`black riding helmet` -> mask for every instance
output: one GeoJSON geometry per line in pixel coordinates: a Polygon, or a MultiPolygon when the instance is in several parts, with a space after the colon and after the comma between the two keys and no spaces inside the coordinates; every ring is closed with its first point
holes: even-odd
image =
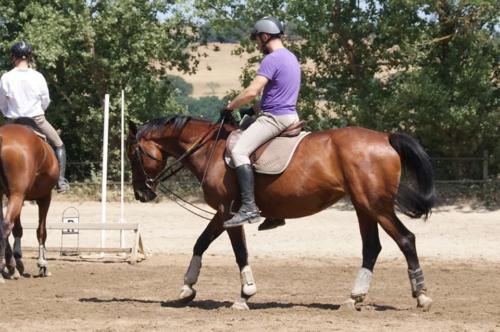
{"type": "Polygon", "coordinates": [[[15,57],[21,59],[28,59],[31,57],[32,53],[32,48],[30,44],[24,41],[22,41],[15,43],[11,48],[11,54],[15,57]]]}
{"type": "Polygon", "coordinates": [[[254,27],[251,32],[251,40],[255,40],[257,36],[262,33],[266,33],[273,37],[279,37],[284,34],[284,30],[283,26],[281,22],[275,18],[270,16],[267,16],[262,18],[255,23],[254,27]]]}

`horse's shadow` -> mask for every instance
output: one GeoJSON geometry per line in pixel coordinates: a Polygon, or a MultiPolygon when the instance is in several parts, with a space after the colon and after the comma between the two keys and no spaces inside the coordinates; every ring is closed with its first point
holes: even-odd
{"type": "MultiPolygon", "coordinates": [[[[91,298],[80,298],[79,302],[106,303],[117,302],[130,303],[153,304],[159,304],[163,307],[170,308],[195,308],[205,310],[215,310],[223,308],[230,308],[234,302],[228,301],[204,300],[192,301],[186,304],[178,300],[170,300],[166,301],[122,298],[100,299],[100,298],[93,297],[91,298]]],[[[318,303],[295,303],[265,302],[253,302],[248,304],[251,310],[283,309],[297,307],[303,307],[312,309],[331,310],[338,310],[342,308],[341,304],[318,303]]],[[[370,310],[381,311],[385,311],[389,310],[398,311],[402,310],[392,306],[372,304],[368,304],[360,307],[361,308],[373,308],[370,310]]]]}
{"type": "MultiPolygon", "coordinates": [[[[318,309],[333,310],[338,310],[340,307],[340,305],[334,304],[312,303],[308,304],[300,303],[291,303],[269,302],[252,302],[247,304],[251,310],[281,309],[297,307],[302,307],[318,309]]],[[[196,308],[206,310],[213,310],[223,308],[230,308],[233,304],[233,302],[229,301],[203,300],[199,301],[193,301],[187,304],[183,304],[176,300],[167,301],[161,303],[162,307],[174,307],[178,308],[181,307],[185,307],[196,308]]]]}

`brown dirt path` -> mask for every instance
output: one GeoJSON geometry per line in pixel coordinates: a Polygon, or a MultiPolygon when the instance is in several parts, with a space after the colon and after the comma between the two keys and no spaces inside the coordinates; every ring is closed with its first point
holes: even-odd
{"type": "MultiPolygon", "coordinates": [[[[251,262],[259,292],[251,299],[249,312],[236,312],[228,308],[239,293],[239,276],[227,236],[221,236],[205,255],[195,300],[189,307],[179,307],[175,304],[190,257],[191,248],[205,224],[171,203],[148,204],[127,204],[126,221],[142,223],[145,243],[154,254],[149,260],[136,264],[49,260],[52,277],[43,279],[34,278],[8,281],[0,286],[0,331],[32,331],[37,330],[60,331],[222,331],[226,330],[331,331],[500,331],[499,281],[500,261],[498,239],[500,232],[500,213],[451,207],[437,209],[428,223],[405,220],[405,224],[416,234],[418,249],[430,294],[436,302],[430,312],[425,313],[415,308],[416,301],[411,297],[404,259],[390,239],[384,235],[382,239],[383,249],[375,269],[374,280],[365,304],[359,312],[342,311],[338,306],[347,298],[360,263],[361,245],[354,212],[347,207],[331,209],[312,217],[291,221],[283,228],[267,232],[257,232],[255,224],[246,228],[251,262]]],[[[49,214],[49,222],[59,222],[62,210],[72,204],[79,208],[82,221],[100,221],[100,207],[98,203],[85,202],[77,203],[55,202],[49,214]]],[[[23,210],[23,220],[33,222],[36,215],[35,207],[27,203],[23,210]]],[[[117,203],[108,205],[109,222],[115,222],[119,216],[117,203]]],[[[34,244],[34,231],[26,229],[23,245],[34,244]]],[[[99,233],[82,236],[82,242],[99,241],[99,233]]],[[[27,258],[26,263],[28,271],[35,272],[36,260],[27,258]]],[[[60,242],[60,233],[51,233],[48,240],[56,244],[60,242]]],[[[108,243],[113,243],[113,235],[109,234],[108,243]]]]}

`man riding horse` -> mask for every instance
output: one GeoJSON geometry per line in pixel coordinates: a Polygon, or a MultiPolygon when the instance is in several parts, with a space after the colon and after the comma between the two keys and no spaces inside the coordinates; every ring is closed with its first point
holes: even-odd
{"type": "MultiPolygon", "coordinates": [[[[254,172],[249,157],[251,153],[264,143],[277,136],[286,128],[299,120],[296,107],[301,81],[301,72],[299,62],[294,54],[284,47],[281,38],[284,32],[282,24],[276,18],[268,16],[257,21],[251,34],[251,38],[257,42],[258,47],[265,55],[252,83],[227,105],[225,111],[231,111],[247,104],[262,93],[262,97],[259,108],[262,114],[242,133],[240,138],[231,150],[231,157],[236,167],[236,171],[241,197],[241,206],[239,210],[231,219],[224,222],[224,228],[230,228],[240,226],[246,223],[252,223],[260,221],[260,212],[255,202],[254,191],[254,172]]],[[[283,224],[282,219],[277,219],[283,224]]]]}
{"type": "Polygon", "coordinates": [[[56,131],[53,127],[46,119],[44,114],[50,102],[49,90],[45,79],[41,73],[31,68],[32,58],[32,48],[29,43],[22,41],[14,44],[11,48],[11,58],[14,68],[1,77],[0,96],[0,108],[8,124],[18,122],[20,118],[29,118],[35,123],[38,130],[46,136],[50,144],[55,148],[55,152],[59,163],[59,179],[57,185],[58,192],[65,192],[69,190],[69,182],[65,179],[66,157],[66,152],[64,144],[56,131]]]}

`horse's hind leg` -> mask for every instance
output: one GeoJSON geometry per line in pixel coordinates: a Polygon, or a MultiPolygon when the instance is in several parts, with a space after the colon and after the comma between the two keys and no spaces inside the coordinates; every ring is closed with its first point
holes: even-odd
{"type": "Polygon", "coordinates": [[[356,210],[362,239],[362,251],[363,259],[362,266],[358,273],[354,283],[350,298],[345,304],[348,305],[354,305],[362,302],[369,290],[372,279],[373,271],[376,261],[381,250],[381,246],[379,237],[377,221],[372,218],[361,209],[357,208],[356,210]]]}
{"type": "Polygon", "coordinates": [[[228,235],[229,235],[235,256],[240,272],[241,290],[240,297],[232,306],[233,309],[248,310],[247,300],[257,292],[257,289],[251,268],[248,262],[248,253],[246,245],[244,228],[242,227],[233,228],[227,229],[228,235]]]}
{"type": "Polygon", "coordinates": [[[7,250],[6,247],[8,240],[3,238],[5,237],[3,235],[4,233],[3,229],[4,227],[3,203],[3,194],[0,194],[0,247],[0,283],[4,283],[3,273],[6,264],[5,259],[5,254],[7,250]]]}
{"type": "Polygon", "coordinates": [[[29,277],[29,274],[25,273],[25,268],[22,259],[21,239],[23,235],[23,229],[21,223],[20,218],[18,218],[15,223],[12,232],[14,239],[13,255],[15,260],[16,266],[16,268],[20,275],[25,277],[29,277]]]}
{"type": "Polygon", "coordinates": [[[38,259],[37,264],[39,268],[39,277],[47,277],[51,275],[48,271],[48,262],[46,258],[46,251],[45,244],[47,235],[46,228],[46,219],[51,200],[51,194],[43,198],[37,200],[37,202],[39,213],[39,225],[37,229],[37,236],[39,244],[39,248],[38,259]]]}
{"type": "Polygon", "coordinates": [[[397,244],[407,260],[409,277],[412,291],[412,296],[417,299],[417,306],[421,308],[425,311],[429,310],[433,301],[426,293],[426,289],[424,281],[424,276],[420,266],[415,243],[415,235],[406,228],[393,211],[388,217],[381,217],[378,222],[397,244]]]}
{"type": "Polygon", "coordinates": [[[209,246],[224,230],[219,213],[217,213],[209,223],[197,240],[193,249],[193,255],[190,264],[184,277],[184,284],[179,295],[179,300],[183,303],[188,303],[194,299],[196,295],[196,290],[192,287],[197,283],[202,263],[202,256],[209,246]]]}
{"type": "MultiPolygon", "coordinates": [[[[370,261],[370,255],[365,256],[371,250],[373,260],[377,256],[372,254],[380,252],[378,241],[374,242],[376,232],[374,223],[377,222],[389,235],[396,243],[406,258],[413,297],[417,298],[417,305],[425,310],[430,308],[432,301],[426,294],[423,274],[419,264],[415,243],[415,236],[402,223],[397,217],[394,210],[394,203],[399,182],[399,174],[388,171],[394,167],[386,166],[388,169],[377,167],[383,164],[372,162],[369,172],[353,172],[349,184],[349,190],[352,201],[358,214],[363,238],[363,265],[367,265],[369,271],[370,264],[374,264],[376,260],[370,261]]],[[[359,276],[361,281],[365,276],[359,276]]],[[[369,283],[364,282],[365,286],[369,283]]]]}
{"type": "MultiPolygon", "coordinates": [[[[22,261],[21,240],[23,233],[23,229],[21,225],[20,216],[18,216],[15,221],[12,231],[12,234],[14,238],[14,242],[13,251],[10,245],[9,240],[7,238],[6,257],[7,267],[9,272],[8,277],[10,279],[19,279],[20,276],[28,276],[24,271],[24,265],[22,261]]],[[[3,212],[1,216],[3,219],[3,212]]]]}
{"type": "MultiPolygon", "coordinates": [[[[9,266],[16,263],[10,262],[12,257],[12,252],[10,246],[7,248],[8,243],[8,239],[12,230],[14,225],[14,221],[18,219],[20,214],[24,198],[18,195],[11,195],[8,202],[7,210],[5,218],[2,218],[2,224],[0,228],[0,272],[3,272],[6,265],[6,258],[9,258],[9,266]],[[9,257],[6,257],[6,254],[9,254],[9,257]]],[[[3,282],[3,278],[0,278],[1,279],[3,282]]]]}
{"type": "Polygon", "coordinates": [[[4,278],[12,280],[16,280],[20,278],[20,275],[16,268],[16,261],[14,258],[11,246],[8,238],[6,241],[6,250],[5,254],[6,264],[6,271],[4,271],[4,278]]]}

